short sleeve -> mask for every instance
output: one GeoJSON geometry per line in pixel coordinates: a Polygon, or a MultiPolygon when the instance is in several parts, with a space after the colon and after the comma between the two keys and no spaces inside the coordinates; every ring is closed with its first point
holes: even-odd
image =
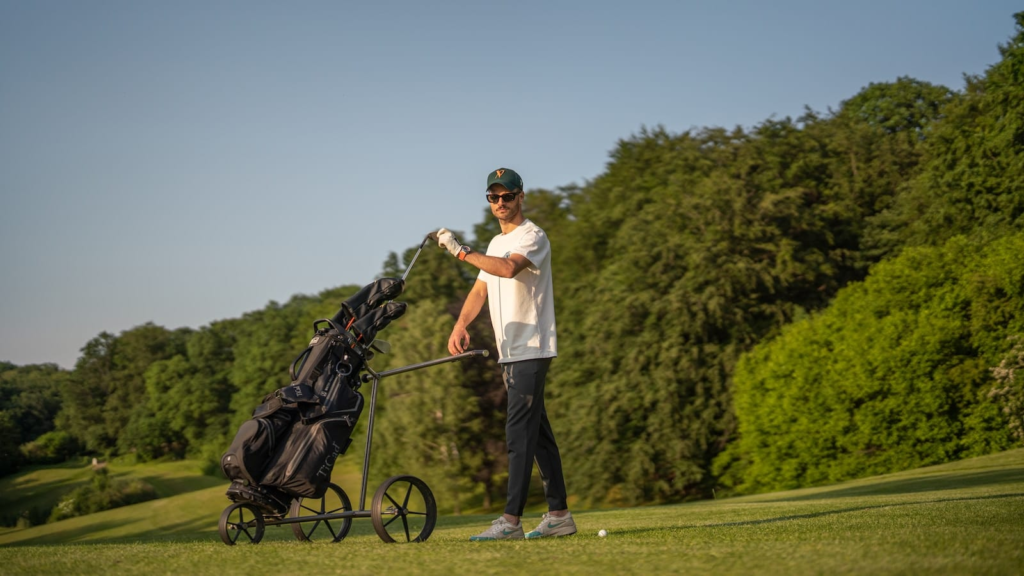
{"type": "Polygon", "coordinates": [[[529,230],[521,239],[517,246],[511,250],[511,253],[519,254],[525,257],[535,268],[540,268],[542,264],[548,257],[550,253],[550,244],[545,234],[539,230],[529,230]]]}

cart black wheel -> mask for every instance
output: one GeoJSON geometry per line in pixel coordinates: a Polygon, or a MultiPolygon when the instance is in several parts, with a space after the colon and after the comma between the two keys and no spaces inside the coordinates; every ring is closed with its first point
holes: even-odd
{"type": "MultiPolygon", "coordinates": [[[[289,516],[293,518],[305,516],[332,514],[352,511],[352,507],[349,497],[340,487],[334,484],[329,484],[327,490],[322,498],[297,498],[292,502],[289,516]]],[[[339,542],[347,536],[352,524],[352,517],[340,518],[342,519],[318,520],[290,524],[297,539],[301,541],[326,540],[333,542],[339,542]]]]}
{"type": "Polygon", "coordinates": [[[403,542],[425,542],[435,527],[437,512],[434,496],[425,482],[413,476],[399,475],[388,479],[378,488],[373,498],[371,508],[371,517],[374,528],[379,537],[386,543],[403,542]]]}
{"type": "Polygon", "coordinates": [[[218,530],[224,543],[228,545],[234,545],[238,542],[256,544],[260,542],[264,534],[265,524],[261,511],[253,505],[248,503],[235,503],[225,509],[220,518],[218,526],[218,530]]]}

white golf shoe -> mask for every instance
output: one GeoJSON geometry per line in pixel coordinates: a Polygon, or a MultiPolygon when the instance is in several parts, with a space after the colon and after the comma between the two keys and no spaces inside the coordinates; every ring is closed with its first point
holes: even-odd
{"type": "Polygon", "coordinates": [[[470,541],[486,541],[506,539],[523,539],[524,535],[521,521],[518,525],[512,525],[504,516],[500,516],[499,518],[492,522],[492,526],[480,534],[470,537],[470,541]]]}
{"type": "Polygon", "coordinates": [[[536,529],[526,534],[525,538],[530,539],[554,536],[568,536],[576,533],[577,529],[571,513],[567,512],[564,516],[558,517],[552,515],[548,513],[544,514],[541,522],[536,529]]]}

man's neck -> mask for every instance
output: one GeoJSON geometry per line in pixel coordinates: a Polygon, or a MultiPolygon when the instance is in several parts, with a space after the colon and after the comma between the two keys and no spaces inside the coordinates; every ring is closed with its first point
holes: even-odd
{"type": "Polygon", "coordinates": [[[507,234],[513,231],[526,220],[520,212],[516,217],[512,219],[507,221],[503,221],[499,220],[499,222],[502,234],[507,234]]]}

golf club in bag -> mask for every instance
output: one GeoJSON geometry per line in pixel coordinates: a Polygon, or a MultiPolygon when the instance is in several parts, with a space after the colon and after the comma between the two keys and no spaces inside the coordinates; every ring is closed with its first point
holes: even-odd
{"type": "Polygon", "coordinates": [[[322,498],[328,488],[335,460],[349,448],[352,432],[364,407],[360,375],[374,351],[387,352],[387,343],[375,344],[377,333],[405,313],[407,304],[393,301],[404,291],[406,279],[427,241],[437,239],[432,232],[423,241],[401,278],[382,278],[367,285],[345,301],[333,318],[316,320],[313,324],[314,337],[289,367],[290,384],[267,395],[253,413],[252,418],[241,425],[231,445],[221,459],[222,470],[232,483],[226,494],[232,501],[252,503],[266,515],[284,515],[293,498],[322,498]]]}

